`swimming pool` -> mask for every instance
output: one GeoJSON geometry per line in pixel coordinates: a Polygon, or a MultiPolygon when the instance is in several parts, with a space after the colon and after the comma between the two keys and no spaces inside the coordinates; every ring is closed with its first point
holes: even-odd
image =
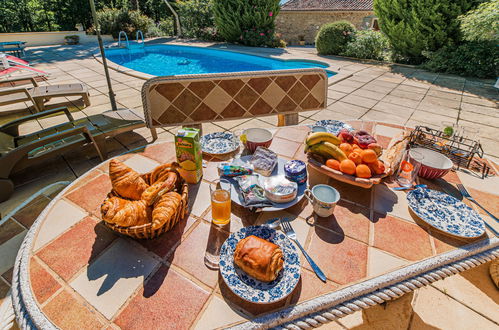
{"type": "MultiPolygon", "coordinates": [[[[283,60],[239,53],[230,51],[189,46],[167,45],[148,45],[144,47],[133,47],[130,49],[108,49],[105,51],[107,59],[121,66],[137,71],[152,75],[159,76],[191,74],[234,72],[290,69],[303,68],[328,68],[328,65],[320,62],[301,60],[283,60]]],[[[329,77],[334,76],[335,72],[326,70],[329,77]]]]}

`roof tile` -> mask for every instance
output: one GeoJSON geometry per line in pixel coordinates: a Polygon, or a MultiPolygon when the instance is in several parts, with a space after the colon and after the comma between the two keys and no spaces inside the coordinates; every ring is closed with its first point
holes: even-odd
{"type": "Polygon", "coordinates": [[[373,11],[373,0],[290,0],[281,7],[281,11],[373,11]]]}

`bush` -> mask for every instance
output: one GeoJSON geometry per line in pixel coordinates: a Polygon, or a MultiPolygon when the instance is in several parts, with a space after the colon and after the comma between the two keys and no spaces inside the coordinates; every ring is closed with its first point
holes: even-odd
{"type": "Polygon", "coordinates": [[[316,38],[316,48],[319,54],[326,55],[338,55],[342,53],[345,49],[347,43],[353,40],[353,36],[356,30],[354,26],[350,23],[346,21],[336,21],[338,22],[329,23],[322,26],[319,31],[316,38]]]}
{"type": "Polygon", "coordinates": [[[467,76],[474,76],[482,78],[496,78],[499,74],[499,49],[494,41],[485,41],[475,42],[467,42],[457,47],[451,46],[444,47],[435,52],[424,53],[429,59],[422,67],[432,71],[449,73],[467,76]]]}
{"type": "Polygon", "coordinates": [[[275,18],[279,11],[279,0],[213,0],[214,19],[217,30],[220,36],[226,41],[235,43],[235,42],[251,46],[267,46],[271,47],[276,44],[275,27],[275,18]]]}
{"type": "Polygon", "coordinates": [[[476,41],[499,40],[499,0],[491,0],[493,1],[486,2],[480,5],[477,9],[470,11],[464,15],[459,17],[461,24],[460,28],[463,34],[464,39],[470,41],[476,41]]]}
{"type": "Polygon", "coordinates": [[[105,8],[97,13],[97,17],[103,34],[111,34],[114,38],[118,38],[119,32],[124,30],[130,39],[134,40],[136,31],[140,30],[147,34],[148,29],[152,26],[154,26],[153,20],[137,11],[129,10],[122,10],[111,8],[105,8]]]}
{"type": "Polygon", "coordinates": [[[346,44],[345,49],[340,55],[364,59],[385,60],[387,56],[386,55],[389,44],[387,38],[383,33],[375,31],[369,30],[361,31],[356,33],[353,40],[346,44]]]}
{"type": "Polygon", "coordinates": [[[198,38],[207,40],[211,40],[216,37],[213,9],[213,0],[190,0],[188,1],[181,1],[176,3],[177,7],[177,13],[179,14],[183,36],[190,38],[198,38]]]}
{"type": "Polygon", "coordinates": [[[460,39],[459,21],[457,18],[482,0],[374,0],[374,7],[375,13],[379,20],[380,28],[386,35],[389,40],[395,55],[399,60],[405,58],[408,62],[418,64],[424,60],[423,51],[435,51],[445,46],[450,46],[458,43],[460,39]]]}

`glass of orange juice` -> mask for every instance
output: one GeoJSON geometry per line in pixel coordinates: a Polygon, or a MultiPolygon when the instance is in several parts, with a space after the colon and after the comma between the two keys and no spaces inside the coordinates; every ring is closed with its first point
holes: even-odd
{"type": "MultiPolygon", "coordinates": [[[[230,190],[223,189],[218,185],[220,187],[214,188],[210,185],[210,191],[212,211],[212,222],[217,225],[225,225],[230,222],[231,214],[231,195],[230,190]]],[[[227,186],[230,188],[230,183],[227,182],[227,186]]]]}

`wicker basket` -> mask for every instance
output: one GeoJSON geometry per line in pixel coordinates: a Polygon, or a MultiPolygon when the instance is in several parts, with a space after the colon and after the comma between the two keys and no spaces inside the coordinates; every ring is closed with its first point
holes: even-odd
{"type": "Polygon", "coordinates": [[[178,192],[182,195],[181,203],[177,211],[172,220],[165,223],[162,227],[155,229],[152,228],[152,223],[147,224],[138,226],[126,227],[119,226],[103,221],[106,226],[111,229],[121,234],[129,236],[133,238],[140,239],[152,239],[157,237],[173,228],[178,222],[185,218],[188,211],[188,186],[183,179],[179,175],[179,181],[176,187],[177,192],[178,192]]]}

